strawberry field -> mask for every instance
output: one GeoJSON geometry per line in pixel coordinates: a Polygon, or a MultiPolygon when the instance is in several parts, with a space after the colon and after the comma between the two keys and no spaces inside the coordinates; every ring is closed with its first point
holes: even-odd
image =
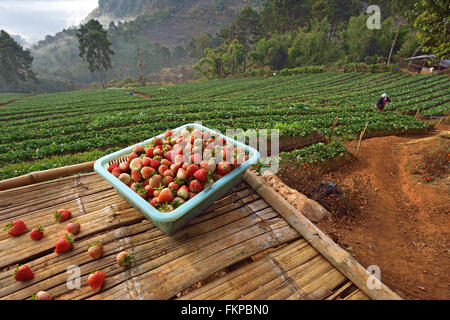
{"type": "Polygon", "coordinates": [[[149,98],[129,94],[123,90],[87,90],[34,96],[21,99],[0,108],[0,180],[34,171],[53,168],[97,159],[107,153],[152,137],[165,131],[195,121],[202,121],[203,125],[225,131],[226,128],[252,129],[278,128],[281,136],[305,136],[318,130],[328,135],[335,116],[339,118],[334,134],[346,138],[356,137],[369,120],[368,134],[401,133],[413,130],[426,130],[429,124],[415,119],[413,115],[419,110],[421,115],[434,116],[447,115],[450,109],[450,90],[448,76],[420,75],[413,76],[401,73],[319,73],[283,77],[230,79],[214,80],[187,84],[136,88],[137,92],[150,96],[149,98]],[[378,112],[373,106],[384,91],[394,102],[386,107],[386,112],[378,112]]]}

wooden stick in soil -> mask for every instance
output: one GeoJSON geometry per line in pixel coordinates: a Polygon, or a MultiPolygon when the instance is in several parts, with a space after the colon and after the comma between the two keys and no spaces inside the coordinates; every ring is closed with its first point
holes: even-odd
{"type": "Polygon", "coordinates": [[[415,116],[416,120],[417,118],[417,117],[420,111],[420,108],[419,108],[416,113],[415,116]]]}
{"type": "Polygon", "coordinates": [[[444,116],[442,116],[439,121],[436,125],[435,127],[437,130],[437,128],[440,124],[444,118],[444,116]]]}
{"type": "Polygon", "coordinates": [[[369,120],[366,124],[364,129],[360,135],[359,141],[358,144],[356,154],[355,156],[357,159],[359,151],[360,147],[361,141],[365,133],[370,122],[369,120]]]}
{"type": "Polygon", "coordinates": [[[336,125],[338,120],[338,117],[335,117],[334,122],[332,126],[328,140],[332,141],[331,140],[332,136],[336,125]]]}

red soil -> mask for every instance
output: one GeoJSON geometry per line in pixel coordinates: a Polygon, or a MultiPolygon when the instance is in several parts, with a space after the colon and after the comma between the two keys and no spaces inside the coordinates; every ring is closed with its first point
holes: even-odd
{"type": "MultiPolygon", "coordinates": [[[[356,219],[334,219],[330,221],[322,221],[317,225],[343,247],[350,251],[363,266],[376,265],[381,268],[381,281],[406,299],[450,299],[450,276],[449,272],[450,262],[449,248],[450,232],[450,187],[449,178],[430,183],[423,183],[418,176],[413,174],[413,168],[419,159],[418,152],[424,149],[430,150],[444,143],[450,149],[449,139],[439,138],[408,145],[403,143],[433,135],[433,134],[413,137],[400,137],[394,136],[369,139],[362,142],[358,159],[331,173],[332,180],[347,181],[354,173],[360,173],[370,178],[370,182],[373,187],[367,196],[369,200],[356,219]]],[[[346,147],[355,154],[357,141],[351,141],[346,147]]]]}

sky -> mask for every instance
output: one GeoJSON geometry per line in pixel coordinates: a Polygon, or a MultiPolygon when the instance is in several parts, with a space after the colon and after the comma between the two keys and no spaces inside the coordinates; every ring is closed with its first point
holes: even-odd
{"type": "Polygon", "coordinates": [[[44,39],[47,34],[53,35],[58,32],[67,27],[77,25],[94,9],[98,6],[98,0],[0,0],[0,29],[6,30],[10,34],[15,35],[19,35],[31,43],[44,39]]]}

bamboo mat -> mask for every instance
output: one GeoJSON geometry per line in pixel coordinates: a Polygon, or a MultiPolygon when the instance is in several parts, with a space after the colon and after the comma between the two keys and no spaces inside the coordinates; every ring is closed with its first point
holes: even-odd
{"type": "Polygon", "coordinates": [[[89,173],[13,189],[0,192],[0,223],[4,225],[20,217],[30,229],[41,225],[46,229],[44,238],[36,242],[31,240],[27,234],[12,239],[6,232],[0,233],[0,299],[26,299],[40,290],[45,290],[55,299],[339,299],[369,299],[366,295],[316,250],[270,205],[246,183],[242,182],[221,199],[217,201],[187,226],[172,236],[166,236],[125,201],[97,174],[89,173]],[[65,229],[66,223],[55,223],[53,213],[58,207],[72,210],[72,220],[81,223],[81,232],[76,236],[73,250],[62,254],[53,253],[57,239],[66,233],[65,229]],[[11,275],[17,263],[26,263],[34,271],[35,279],[23,282],[16,282],[11,275]],[[107,276],[103,288],[95,294],[87,284],[87,278],[93,270],[103,270],[107,276]],[[67,288],[67,268],[73,265],[79,266],[81,273],[81,288],[76,290],[67,288]],[[115,261],[116,254],[123,250],[130,250],[136,259],[131,268],[121,268],[115,261]],[[101,239],[104,245],[104,257],[94,261],[87,253],[87,245],[101,239]]]}

